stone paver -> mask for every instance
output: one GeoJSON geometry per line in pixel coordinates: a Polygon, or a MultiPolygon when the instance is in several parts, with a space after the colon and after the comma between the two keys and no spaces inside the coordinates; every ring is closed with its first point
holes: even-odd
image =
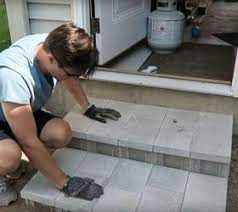
{"type": "Polygon", "coordinates": [[[87,153],[86,157],[84,159],[80,165],[78,169],[81,172],[85,172],[89,174],[100,176],[104,176],[109,178],[112,174],[113,171],[117,164],[119,160],[118,158],[102,155],[91,153],[87,153]]]}
{"type": "Polygon", "coordinates": [[[74,112],[74,109],[73,111],[67,114],[64,118],[64,120],[68,121],[69,124],[73,133],[73,136],[79,138],[85,139],[86,138],[88,129],[93,125],[95,121],[92,120],[88,118],[80,113],[74,112]]]}
{"type": "Polygon", "coordinates": [[[185,194],[182,210],[182,212],[189,212],[193,211],[200,212],[225,212],[226,210],[226,206],[227,184],[227,179],[223,178],[220,178],[212,176],[198,174],[194,173],[190,173],[186,191],[185,194]]]}
{"type": "MultiPolygon", "coordinates": [[[[79,138],[83,138],[85,139],[88,134],[87,132],[89,129],[96,121],[93,120],[86,117],[87,116],[82,115],[82,111],[80,107],[81,106],[76,105],[72,110],[72,111],[67,114],[64,118],[64,120],[68,121],[73,132],[73,136],[79,138]]],[[[104,99],[90,98],[89,101],[95,104],[99,107],[105,107],[108,105],[109,101],[110,100],[104,99]]]]}
{"type": "Polygon", "coordinates": [[[36,202],[39,202],[45,205],[50,206],[54,206],[54,202],[56,198],[60,195],[61,192],[50,182],[44,177],[42,177],[42,175],[38,173],[37,173],[27,185],[23,188],[21,192],[21,196],[22,198],[36,202]]]}
{"type": "Polygon", "coordinates": [[[125,116],[124,115],[122,120],[121,118],[120,121],[107,120],[107,126],[106,128],[104,123],[96,122],[91,126],[87,132],[87,137],[86,135],[87,140],[89,140],[107,144],[118,145],[118,140],[123,138],[126,137],[125,126],[127,122],[127,117],[125,116]]]}
{"type": "MultiPolygon", "coordinates": [[[[63,209],[67,211],[74,211],[87,212],[91,212],[93,207],[97,203],[98,199],[94,199],[93,201],[89,201],[77,198],[65,197],[65,195],[61,193],[60,194],[55,200],[54,205],[57,208],[63,209]]],[[[87,177],[94,179],[96,183],[100,184],[100,185],[104,186],[107,184],[108,180],[106,177],[103,177],[85,173],[83,172],[77,171],[74,176],[87,177]]]]}
{"type": "Polygon", "coordinates": [[[145,118],[158,121],[157,122],[157,125],[160,126],[164,119],[167,112],[167,108],[157,106],[147,105],[138,104],[134,104],[133,107],[132,113],[135,118],[141,119],[145,118]]]}
{"type": "MultiPolygon", "coordinates": [[[[21,196],[24,198],[28,199],[45,204],[45,205],[54,206],[54,202],[56,198],[60,195],[61,192],[50,182],[41,174],[38,172],[26,186],[21,192],[21,196]]],[[[68,148],[64,148],[66,149],[62,149],[55,152],[54,156],[53,156],[60,168],[65,171],[68,175],[73,175],[77,170],[80,164],[83,160],[87,153],[82,151],[68,148]]]]}
{"type": "Polygon", "coordinates": [[[190,157],[190,148],[193,136],[194,129],[194,125],[195,125],[198,118],[198,112],[186,111],[181,110],[169,109],[164,120],[160,130],[160,132],[158,136],[154,145],[154,151],[166,154],[170,154],[185,157],[190,157]]]}
{"type": "Polygon", "coordinates": [[[203,113],[201,112],[196,126],[193,140],[191,150],[191,157],[196,159],[200,159],[210,161],[226,163],[230,163],[231,156],[232,134],[233,117],[228,115],[209,113],[203,113]]]}
{"type": "Polygon", "coordinates": [[[152,164],[150,164],[124,159],[120,159],[120,160],[109,182],[109,186],[118,188],[122,190],[138,193],[143,192],[144,189],[150,173],[152,168],[152,164]]]}
{"type": "Polygon", "coordinates": [[[84,159],[85,158],[87,153],[86,152],[70,148],[62,148],[64,149],[57,150],[54,154],[53,156],[56,162],[63,171],[70,175],[73,175],[74,173],[80,165],[80,164],[84,159]]]}
{"type": "Polygon", "coordinates": [[[164,189],[172,191],[178,193],[184,194],[186,185],[187,184],[188,176],[189,173],[190,172],[177,169],[169,168],[161,166],[153,166],[153,168],[150,176],[146,186],[148,187],[164,189]]]}
{"type": "Polygon", "coordinates": [[[109,211],[116,212],[134,212],[140,200],[141,196],[141,194],[136,193],[118,189],[119,188],[111,187],[107,187],[105,190],[105,194],[100,199],[94,207],[93,212],[105,212],[109,211]]]}
{"type": "Polygon", "coordinates": [[[144,118],[137,118],[133,116],[132,115],[125,126],[126,134],[126,138],[122,139],[119,139],[119,145],[121,146],[133,148],[148,151],[152,151],[156,136],[158,135],[160,127],[157,120],[155,120],[144,118]]]}
{"type": "Polygon", "coordinates": [[[143,194],[138,208],[136,212],[180,212],[181,207],[183,199],[183,195],[180,193],[178,193],[167,190],[156,188],[149,187],[147,188],[146,188],[143,194]]]}

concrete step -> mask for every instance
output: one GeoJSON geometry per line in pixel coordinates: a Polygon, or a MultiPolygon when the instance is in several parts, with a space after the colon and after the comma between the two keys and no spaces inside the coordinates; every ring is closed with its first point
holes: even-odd
{"type": "Polygon", "coordinates": [[[200,173],[223,177],[228,177],[231,157],[232,133],[233,117],[230,115],[192,111],[178,110],[169,108],[129,103],[103,99],[94,99],[89,100],[99,106],[113,108],[121,112],[122,116],[119,121],[108,120],[107,124],[94,121],[82,115],[79,107],[75,106],[72,111],[67,114],[65,118],[69,123],[73,131],[74,138],[70,144],[70,148],[76,148],[87,151],[95,152],[122,158],[133,159],[144,162],[200,173]]]}
{"type": "Polygon", "coordinates": [[[159,166],[127,159],[119,158],[68,148],[55,151],[53,156],[61,169],[71,176],[81,176],[93,178],[98,183],[104,186],[104,195],[99,199],[95,199],[91,202],[85,200],[73,198],[67,198],[44,177],[38,172],[25,187],[21,190],[21,197],[24,198],[29,205],[39,204],[57,211],[98,212],[116,211],[121,212],[135,212],[176,211],[189,212],[194,211],[199,212],[208,211],[225,212],[228,180],[224,178],[194,173],[187,171],[159,166]]]}

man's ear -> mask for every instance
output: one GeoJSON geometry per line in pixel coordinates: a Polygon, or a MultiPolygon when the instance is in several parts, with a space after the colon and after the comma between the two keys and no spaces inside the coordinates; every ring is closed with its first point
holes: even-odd
{"type": "Polygon", "coordinates": [[[50,63],[51,64],[55,63],[56,62],[55,59],[52,54],[48,54],[47,56],[50,63]]]}

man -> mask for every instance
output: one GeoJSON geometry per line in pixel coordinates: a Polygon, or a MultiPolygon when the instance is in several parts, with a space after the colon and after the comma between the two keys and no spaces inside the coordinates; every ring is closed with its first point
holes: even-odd
{"type": "Polygon", "coordinates": [[[59,168],[51,156],[55,149],[65,147],[71,139],[72,134],[68,123],[52,114],[41,109],[50,97],[57,81],[67,88],[80,105],[86,116],[104,123],[106,123],[106,118],[110,118],[116,120],[120,117],[120,113],[111,109],[102,109],[90,104],[84,91],[80,84],[79,77],[89,77],[93,72],[98,59],[98,53],[93,43],[93,41],[83,29],[77,27],[72,23],[67,23],[60,26],[48,34],[32,35],[27,36],[21,39],[0,54],[0,160],[0,206],[6,206],[11,202],[17,200],[17,193],[9,184],[6,176],[11,176],[18,169],[23,151],[29,159],[30,163],[54,184],[54,185],[68,196],[83,198],[89,200],[100,197],[103,193],[103,189],[91,179],[76,177],[70,177],[59,168]]]}

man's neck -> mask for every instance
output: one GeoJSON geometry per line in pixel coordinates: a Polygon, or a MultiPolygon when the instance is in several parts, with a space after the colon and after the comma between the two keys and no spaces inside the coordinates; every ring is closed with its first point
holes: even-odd
{"type": "Polygon", "coordinates": [[[45,74],[49,74],[49,73],[46,68],[45,63],[46,62],[45,59],[47,56],[45,50],[43,48],[43,43],[39,43],[41,44],[37,45],[35,52],[35,58],[40,71],[45,74]]]}

